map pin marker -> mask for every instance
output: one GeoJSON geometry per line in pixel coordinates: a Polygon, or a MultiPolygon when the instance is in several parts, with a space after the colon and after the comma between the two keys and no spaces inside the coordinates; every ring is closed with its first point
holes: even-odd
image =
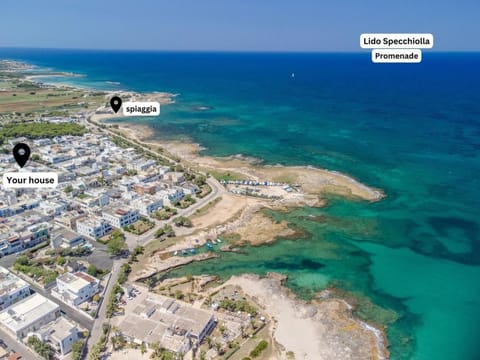
{"type": "Polygon", "coordinates": [[[122,103],[121,97],[115,96],[111,98],[110,103],[111,106],[115,113],[117,113],[121,107],[122,103]]]}
{"type": "Polygon", "coordinates": [[[24,143],[18,143],[14,146],[13,151],[13,155],[18,165],[22,168],[24,167],[30,156],[31,151],[28,145],[24,143]]]}

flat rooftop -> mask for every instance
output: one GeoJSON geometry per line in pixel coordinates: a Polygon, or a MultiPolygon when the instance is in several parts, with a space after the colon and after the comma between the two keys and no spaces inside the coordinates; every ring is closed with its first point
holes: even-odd
{"type": "Polygon", "coordinates": [[[187,345],[188,341],[185,336],[187,332],[197,336],[204,330],[213,317],[213,312],[207,310],[196,308],[187,303],[167,297],[149,292],[145,289],[138,287],[142,289],[141,294],[134,298],[127,301],[125,308],[125,315],[116,317],[113,320],[115,324],[124,335],[150,343],[159,342],[163,346],[172,351],[179,351],[187,345]]]}
{"type": "Polygon", "coordinates": [[[42,330],[46,332],[53,338],[59,341],[71,336],[72,332],[78,331],[75,325],[64,317],[60,317],[53,322],[44,326],[42,330]]]}
{"type": "Polygon", "coordinates": [[[39,294],[35,293],[11,306],[0,313],[0,323],[13,332],[16,333],[30,326],[39,320],[51,313],[59,310],[59,306],[53,302],[39,294]]]}
{"type": "Polygon", "coordinates": [[[60,236],[65,239],[67,240],[71,240],[75,239],[81,235],[69,229],[65,228],[61,228],[54,230],[54,232],[52,233],[52,237],[60,236]]]}
{"type": "Polygon", "coordinates": [[[77,292],[91,283],[96,281],[96,279],[92,277],[87,274],[79,272],[75,273],[65,273],[61,275],[56,280],[60,280],[66,284],[72,291],[77,292]]]}
{"type": "Polygon", "coordinates": [[[26,282],[4,268],[0,266],[0,297],[22,288],[29,286],[26,282]]]}

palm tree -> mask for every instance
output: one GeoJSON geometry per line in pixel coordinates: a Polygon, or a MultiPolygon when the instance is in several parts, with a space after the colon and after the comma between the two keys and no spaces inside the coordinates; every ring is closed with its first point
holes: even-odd
{"type": "Polygon", "coordinates": [[[212,342],[213,344],[211,336],[206,336],[206,339],[209,349],[213,348],[212,347],[212,342]]]}
{"type": "Polygon", "coordinates": [[[118,335],[120,333],[120,329],[116,326],[114,325],[113,324],[110,328],[111,333],[115,335],[118,335]]]}
{"type": "Polygon", "coordinates": [[[243,324],[242,324],[240,328],[241,334],[241,335],[244,339],[245,335],[245,328],[243,324]]]}
{"type": "Polygon", "coordinates": [[[155,359],[157,357],[161,347],[158,341],[153,343],[152,342],[149,346],[153,351],[151,355],[151,359],[155,359]]]}

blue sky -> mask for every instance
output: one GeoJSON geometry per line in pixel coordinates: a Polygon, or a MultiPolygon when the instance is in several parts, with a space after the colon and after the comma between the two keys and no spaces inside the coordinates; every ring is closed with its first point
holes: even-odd
{"type": "Polygon", "coordinates": [[[330,1],[312,0],[135,0],[128,1],[93,0],[0,0],[0,47],[35,47],[113,49],[204,50],[296,51],[359,51],[359,34],[374,32],[429,32],[435,35],[435,50],[480,50],[480,0],[334,0],[330,1]]]}

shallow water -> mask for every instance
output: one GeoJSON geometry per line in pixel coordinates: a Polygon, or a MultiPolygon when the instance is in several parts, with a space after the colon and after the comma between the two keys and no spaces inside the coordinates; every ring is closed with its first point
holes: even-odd
{"type": "Polygon", "coordinates": [[[375,307],[365,299],[357,315],[385,323],[400,317],[387,328],[393,359],[473,360],[480,358],[480,352],[475,337],[479,330],[480,223],[479,219],[480,129],[480,54],[457,54],[425,53],[423,63],[416,65],[373,65],[368,54],[242,54],[87,52],[1,49],[0,56],[21,59],[60,70],[82,73],[87,77],[57,80],[93,87],[145,91],[169,91],[181,94],[174,105],[163,107],[160,118],[135,120],[151,125],[159,137],[170,139],[191,139],[207,147],[206,154],[220,156],[240,153],[260,158],[269,164],[312,165],[345,172],[368,184],[385,190],[388,197],[379,203],[353,202],[335,198],[323,209],[306,208],[270,215],[306,229],[310,235],[304,239],[279,241],[272,245],[245,249],[245,254],[224,253],[220,259],[190,265],[174,273],[213,273],[224,277],[245,272],[263,273],[277,271],[290,275],[287,285],[301,296],[308,297],[315,291],[333,285],[374,301],[375,307]],[[210,110],[199,110],[198,106],[209,106],[210,110]]]}

